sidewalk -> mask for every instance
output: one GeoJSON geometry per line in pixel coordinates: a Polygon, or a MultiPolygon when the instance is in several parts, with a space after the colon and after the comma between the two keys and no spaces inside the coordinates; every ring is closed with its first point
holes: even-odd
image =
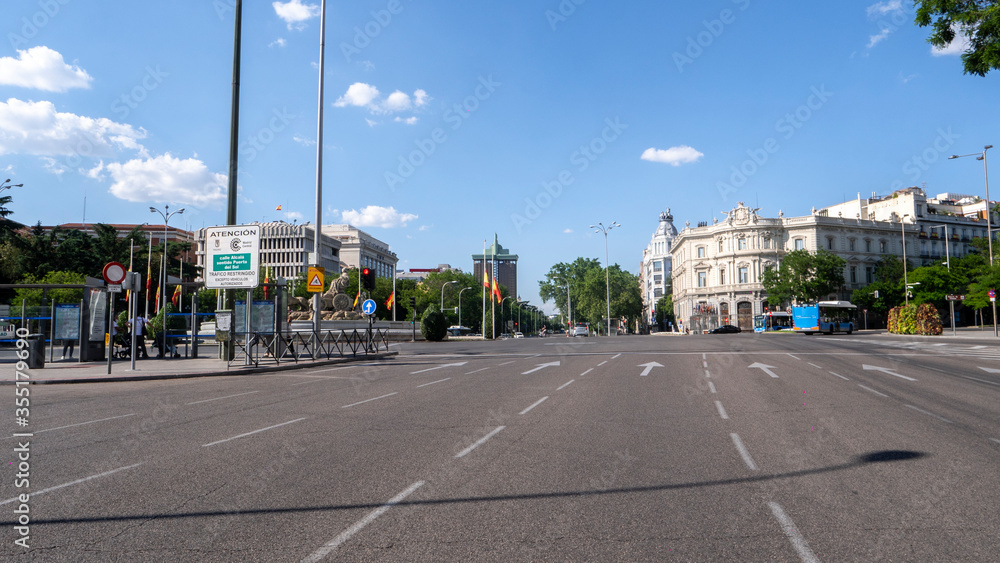
{"type": "MultiPolygon", "coordinates": [[[[390,351],[374,354],[316,360],[301,359],[297,362],[283,360],[280,364],[262,361],[258,367],[233,364],[227,368],[227,362],[213,356],[209,358],[137,359],[135,371],[131,371],[131,359],[117,359],[112,362],[111,374],[109,376],[107,361],[81,363],[75,360],[58,360],[52,363],[46,362],[43,369],[32,369],[25,371],[33,384],[113,382],[173,379],[198,377],[246,375],[257,373],[300,369],[365,361],[382,360],[396,356],[399,352],[390,351]]],[[[0,363],[0,385],[13,385],[16,377],[15,363],[0,363]]]]}

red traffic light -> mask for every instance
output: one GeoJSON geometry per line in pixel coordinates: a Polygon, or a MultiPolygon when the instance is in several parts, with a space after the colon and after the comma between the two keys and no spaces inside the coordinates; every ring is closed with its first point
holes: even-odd
{"type": "Polygon", "coordinates": [[[368,268],[364,268],[363,271],[363,275],[367,276],[368,274],[369,276],[370,271],[368,268]]]}

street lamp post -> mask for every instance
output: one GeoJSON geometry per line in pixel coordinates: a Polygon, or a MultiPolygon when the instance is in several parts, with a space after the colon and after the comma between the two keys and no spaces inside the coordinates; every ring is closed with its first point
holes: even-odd
{"type": "Polygon", "coordinates": [[[607,309],[607,335],[610,336],[610,325],[611,321],[610,312],[610,294],[609,273],[610,267],[608,255],[608,234],[613,228],[622,226],[616,222],[612,222],[609,226],[605,227],[600,221],[597,225],[590,225],[590,228],[595,229],[595,233],[602,233],[605,235],[606,249],[606,287],[607,309]]]}
{"type": "MultiPolygon", "coordinates": [[[[166,295],[167,273],[166,263],[167,261],[167,246],[168,226],[169,218],[176,214],[183,214],[185,208],[182,208],[173,212],[169,212],[169,205],[165,205],[163,212],[153,207],[149,208],[151,212],[158,213],[164,218],[164,235],[163,244],[164,248],[163,252],[162,267],[163,276],[161,284],[161,309],[163,312],[163,324],[161,328],[161,333],[163,336],[161,353],[166,356],[166,339],[167,317],[165,308],[166,304],[166,295]]],[[[250,307],[251,303],[247,303],[247,307],[250,307]]]]}
{"type": "Polygon", "coordinates": [[[454,281],[449,281],[443,284],[441,288],[441,307],[440,309],[442,313],[444,312],[443,299],[444,290],[447,285],[452,284],[456,284],[460,282],[456,281],[452,280],[454,281]]]}
{"type": "Polygon", "coordinates": [[[905,247],[905,218],[910,217],[910,214],[904,214],[900,220],[901,228],[902,250],[904,274],[904,298],[907,306],[908,305],[909,287],[907,276],[907,265],[905,247]]]}
{"type": "MultiPolygon", "coordinates": [[[[991,203],[989,193],[988,180],[987,151],[993,147],[993,145],[985,145],[982,153],[973,153],[962,155],[952,155],[948,159],[954,159],[971,156],[976,156],[976,160],[982,160],[984,164],[984,171],[986,203],[987,232],[989,259],[991,270],[992,270],[994,262],[992,246],[991,218],[992,214],[991,203]]],[[[994,325],[994,335],[998,337],[998,327],[996,313],[996,305],[995,301],[991,300],[994,325]]]]}
{"type": "Polygon", "coordinates": [[[459,315],[459,327],[463,326],[462,325],[461,318],[461,295],[463,291],[470,289],[474,289],[471,287],[467,287],[460,290],[459,295],[458,303],[459,315]]]}
{"type": "Polygon", "coordinates": [[[14,187],[23,187],[23,184],[20,184],[12,185],[8,183],[12,180],[8,178],[1,184],[0,185],[0,192],[1,192],[6,189],[10,189],[14,187]]]}

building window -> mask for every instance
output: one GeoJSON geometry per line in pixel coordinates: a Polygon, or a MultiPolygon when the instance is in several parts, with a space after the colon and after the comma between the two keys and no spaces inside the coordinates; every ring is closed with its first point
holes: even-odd
{"type": "Polygon", "coordinates": [[[721,253],[723,252],[723,240],[720,239],[718,242],[718,252],[721,253]]]}
{"type": "Polygon", "coordinates": [[[654,261],[653,264],[653,271],[657,272],[662,270],[661,263],[660,261],[654,261]]]}
{"type": "Polygon", "coordinates": [[[853,285],[857,283],[857,267],[855,266],[851,266],[850,269],[850,281],[853,285]]]}
{"type": "Polygon", "coordinates": [[[721,268],[719,272],[719,281],[720,285],[725,285],[726,283],[726,272],[724,268],[721,268]]]}
{"type": "Polygon", "coordinates": [[[704,246],[701,246],[697,247],[697,257],[700,258],[705,258],[706,256],[706,249],[704,246]]]}
{"type": "Polygon", "coordinates": [[[707,287],[707,273],[705,272],[698,272],[698,287],[707,287]]]}
{"type": "Polygon", "coordinates": [[[886,253],[886,242],[884,241],[880,241],[879,244],[879,251],[882,255],[886,253]]]}
{"type": "Polygon", "coordinates": [[[874,281],[873,271],[873,267],[867,265],[866,270],[866,283],[869,284],[873,283],[874,281]]]}
{"type": "Polygon", "coordinates": [[[856,240],[852,238],[850,239],[849,240],[849,250],[853,252],[854,251],[856,250],[856,240]]]}
{"type": "Polygon", "coordinates": [[[764,238],[762,242],[762,248],[765,249],[770,249],[771,247],[771,239],[769,238],[764,238]]]}
{"type": "Polygon", "coordinates": [[[829,236],[827,240],[828,246],[828,250],[834,250],[834,238],[830,237],[829,236]]]}
{"type": "Polygon", "coordinates": [[[865,240],[865,251],[870,253],[872,248],[871,241],[872,240],[865,240]]]}
{"type": "Polygon", "coordinates": [[[803,250],[804,248],[804,240],[800,238],[794,240],[794,249],[797,250],[803,250]]]}
{"type": "Polygon", "coordinates": [[[739,284],[744,284],[749,283],[748,274],[748,268],[744,266],[745,267],[738,267],[739,284]]]}
{"type": "Polygon", "coordinates": [[[745,237],[741,237],[737,240],[738,246],[738,250],[746,250],[747,248],[747,240],[745,237]]]}

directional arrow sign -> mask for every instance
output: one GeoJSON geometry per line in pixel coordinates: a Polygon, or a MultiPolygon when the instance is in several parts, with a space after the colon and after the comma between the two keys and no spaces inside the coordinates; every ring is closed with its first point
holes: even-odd
{"type": "Polygon", "coordinates": [[[755,368],[759,368],[773,378],[777,378],[780,377],[770,370],[775,367],[760,363],[755,363],[747,367],[751,369],[755,368]]]}
{"type": "Polygon", "coordinates": [[[445,368],[448,367],[458,367],[467,364],[467,362],[460,362],[456,363],[441,365],[413,372],[410,374],[418,374],[445,368]]]}
{"type": "Polygon", "coordinates": [[[980,369],[988,373],[992,373],[997,374],[995,373],[1000,373],[1000,369],[984,367],[980,367],[980,369]]]}
{"type": "Polygon", "coordinates": [[[545,367],[556,366],[561,366],[559,361],[552,362],[543,364],[539,364],[537,367],[530,370],[522,373],[522,375],[527,375],[545,368],[545,367]]]}
{"type": "Polygon", "coordinates": [[[639,376],[647,376],[651,372],[654,367],[665,367],[662,365],[655,361],[644,364],[639,365],[638,367],[643,367],[645,368],[639,376]]]}
{"type": "Polygon", "coordinates": [[[916,379],[896,373],[890,369],[876,366],[867,365],[863,365],[863,370],[870,371],[880,371],[884,373],[898,377],[910,381],[917,381],[916,379]]]}

